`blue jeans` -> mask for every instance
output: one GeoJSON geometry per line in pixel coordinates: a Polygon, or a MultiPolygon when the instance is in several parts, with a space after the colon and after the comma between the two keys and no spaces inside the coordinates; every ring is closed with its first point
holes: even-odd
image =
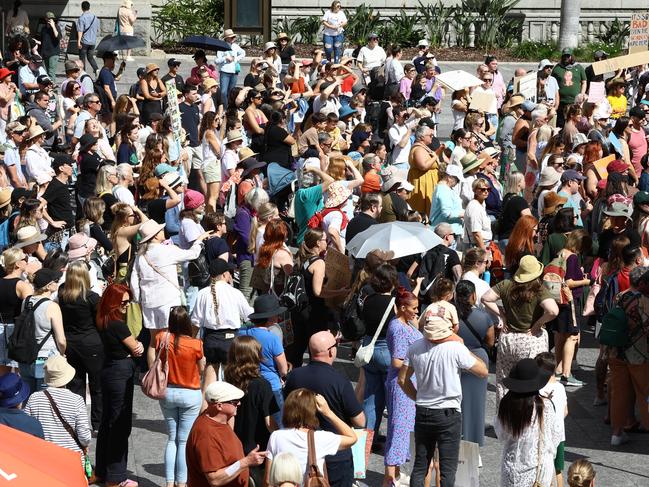
{"type": "Polygon", "coordinates": [[[220,72],[221,94],[222,98],[222,102],[225,110],[227,107],[227,98],[229,93],[232,89],[236,87],[238,74],[230,73],[220,72]]]}
{"type": "MultiPolygon", "coordinates": [[[[378,433],[386,401],[385,394],[385,384],[391,360],[390,354],[385,339],[378,339],[375,344],[374,351],[370,363],[363,367],[365,374],[365,385],[363,407],[366,418],[367,428],[373,430],[378,433]]],[[[366,335],[361,343],[365,346],[371,342],[372,337],[366,335]]]]}
{"type": "Polygon", "coordinates": [[[199,413],[202,402],[202,394],[200,389],[191,389],[169,386],[164,399],[160,400],[160,406],[167,425],[168,437],[165,453],[165,474],[167,483],[187,483],[187,468],[185,456],[186,442],[192,426],[199,413]]]}
{"type": "Polygon", "coordinates": [[[344,34],[342,33],[334,36],[330,35],[323,35],[323,42],[325,50],[325,54],[328,61],[331,61],[332,55],[333,54],[335,63],[339,62],[342,55],[343,49],[344,34]]]}
{"type": "Polygon", "coordinates": [[[275,421],[280,429],[282,428],[282,417],[284,401],[283,393],[281,389],[272,392],[274,396],[278,407],[278,412],[273,414],[272,416],[275,421]]]}
{"type": "Polygon", "coordinates": [[[415,431],[415,457],[409,486],[416,487],[422,486],[436,446],[439,452],[441,487],[453,487],[455,483],[455,477],[458,463],[461,434],[462,413],[454,409],[432,409],[416,406],[415,431]]]}
{"type": "Polygon", "coordinates": [[[44,381],[44,364],[47,359],[45,358],[37,358],[36,363],[28,364],[20,363],[19,366],[20,374],[22,379],[30,388],[30,394],[44,389],[47,387],[44,381]]]}

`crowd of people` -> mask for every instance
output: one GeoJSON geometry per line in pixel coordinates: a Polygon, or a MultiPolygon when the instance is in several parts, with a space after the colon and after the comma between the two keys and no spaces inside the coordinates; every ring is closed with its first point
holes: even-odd
{"type": "MultiPolygon", "coordinates": [[[[436,78],[442,73],[426,39],[410,61],[399,46],[382,46],[376,33],[345,57],[345,16],[336,0],[323,17],[324,49],[298,60],[289,36],[281,32],[239,81],[244,52],[231,29],[222,36],[232,48],[213,57],[197,49],[189,77],[180,75],[181,62],[170,56],[164,77],[154,62],[137,69],[139,81],[124,92],[115,84],[128,67],[115,52],[103,52],[101,70],[93,58],[99,22],[87,1],[77,22],[80,54],[57,70],[61,30],[49,11],[35,40],[18,1],[8,21],[9,47],[0,70],[0,215],[0,422],[81,453],[82,466],[95,463],[95,476],[109,486],[136,487],[127,467],[135,387],[160,359],[168,364],[166,391],[158,397],[168,436],[163,459],[167,487],[220,485],[299,486],[309,477],[326,475],[330,486],[350,487],[356,482],[351,447],[357,448],[359,428],[368,431],[368,448],[384,456],[384,487],[425,485],[433,474],[442,487],[454,486],[461,440],[484,445],[486,425],[493,424],[502,448],[501,485],[556,485],[593,486],[595,474],[587,460],[577,460],[565,473],[567,394],[584,384],[577,365],[582,332],[594,333],[600,342],[594,402],[610,425],[612,448],[627,442],[635,432],[649,432],[649,266],[648,71],[642,66],[620,70],[608,78],[580,65],[566,49],[557,65],[545,59],[538,64],[536,97],[525,99],[489,55],[475,71],[482,84],[452,92],[436,78]],[[377,248],[359,259],[346,250],[351,241],[363,240],[374,225],[399,225],[401,221],[435,233],[441,243],[421,253],[395,257],[395,248],[377,248]],[[347,256],[352,281],[341,287],[330,286],[327,254],[347,256]],[[360,361],[357,386],[334,365],[342,343],[360,361]],[[485,417],[489,364],[495,367],[497,417],[485,417]],[[33,327],[33,361],[17,360],[23,327],[33,327]],[[442,113],[454,120],[451,134],[437,131],[442,113]],[[492,100],[485,111],[471,108],[474,95],[492,100]],[[94,460],[86,452],[93,436],[97,438],[94,460]],[[410,477],[401,468],[412,461],[410,477]]],[[[136,14],[126,1],[117,14],[124,33],[131,33],[136,14]]]]}

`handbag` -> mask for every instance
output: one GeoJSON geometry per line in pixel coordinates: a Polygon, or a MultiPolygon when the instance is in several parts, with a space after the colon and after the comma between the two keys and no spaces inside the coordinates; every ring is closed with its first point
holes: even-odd
{"type": "Polygon", "coordinates": [[[543,446],[543,419],[542,416],[539,420],[539,442],[538,447],[536,473],[535,480],[532,487],[543,487],[540,481],[541,465],[541,454],[543,446]]]}
{"type": "Polygon", "coordinates": [[[395,301],[395,297],[392,297],[386,309],[371,341],[368,345],[359,347],[354,360],[354,365],[359,368],[369,364],[373,355],[375,344],[389,314],[393,307],[395,301]]]}
{"type": "Polygon", "coordinates": [[[141,389],[145,395],[153,399],[165,399],[167,386],[169,365],[168,362],[168,355],[169,339],[170,333],[167,332],[164,341],[160,345],[156,353],[156,356],[151,368],[146,373],[142,379],[141,384],[141,389]],[[164,351],[164,359],[163,356],[163,349],[164,351]]]}
{"type": "Polygon", "coordinates": [[[318,467],[315,446],[315,430],[309,429],[307,434],[308,446],[307,473],[307,478],[304,483],[304,487],[330,487],[327,476],[326,466],[324,476],[320,471],[318,467]]]}
{"type": "Polygon", "coordinates": [[[46,390],[43,390],[54,412],[60,421],[64,428],[70,435],[77,445],[82,450],[83,456],[83,462],[84,472],[88,480],[89,485],[95,483],[96,479],[91,461],[86,447],[82,445],[75,431],[63,417],[50,392],[46,390]]]}

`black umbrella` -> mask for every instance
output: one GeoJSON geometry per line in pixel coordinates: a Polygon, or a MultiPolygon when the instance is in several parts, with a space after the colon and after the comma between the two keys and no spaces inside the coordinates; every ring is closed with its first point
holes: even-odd
{"type": "Polygon", "coordinates": [[[119,35],[111,35],[104,37],[95,50],[100,53],[108,51],[119,51],[133,49],[146,46],[144,39],[134,36],[117,34],[119,35]]]}
{"type": "Polygon", "coordinates": [[[230,44],[222,40],[214,38],[209,36],[199,35],[194,35],[185,38],[181,42],[181,44],[190,47],[207,50],[218,51],[230,51],[232,48],[230,44]]]}

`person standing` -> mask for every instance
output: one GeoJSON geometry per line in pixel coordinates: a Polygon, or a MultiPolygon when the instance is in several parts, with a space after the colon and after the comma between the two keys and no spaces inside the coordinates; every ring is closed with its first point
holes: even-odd
{"type": "Polygon", "coordinates": [[[227,109],[228,96],[231,90],[236,87],[238,75],[241,69],[240,63],[245,56],[245,52],[236,42],[236,34],[230,29],[226,29],[224,33],[224,40],[229,44],[231,49],[228,51],[218,51],[215,62],[219,69],[221,86],[221,94],[224,110],[227,109]]]}
{"type": "Polygon", "coordinates": [[[60,45],[61,33],[56,22],[56,15],[52,12],[46,12],[44,20],[45,25],[41,32],[41,45],[40,52],[44,59],[47,73],[52,80],[56,80],[56,70],[60,53],[60,45]]]}
{"type": "MultiPolygon", "coordinates": [[[[117,98],[116,81],[119,81],[126,65],[124,61],[122,61],[118,70],[117,74],[113,73],[115,67],[116,55],[113,51],[105,51],[102,56],[104,65],[101,69],[97,78],[97,83],[103,91],[103,93],[99,94],[100,99],[105,99],[107,103],[102,106],[102,113],[106,112],[111,113],[115,108],[115,103],[117,98]]],[[[150,72],[149,69],[151,65],[147,65],[147,74],[150,72]]]]}
{"type": "Polygon", "coordinates": [[[163,76],[160,80],[166,85],[167,81],[173,80],[175,84],[178,95],[182,94],[184,89],[185,83],[183,78],[178,72],[181,62],[175,58],[169,58],[167,61],[168,73],[163,76]]]}
{"type": "Polygon", "coordinates": [[[332,54],[334,63],[339,63],[343,51],[344,33],[344,28],[348,22],[345,13],[341,10],[341,1],[334,0],[329,10],[325,12],[322,18],[322,23],[324,27],[323,32],[323,42],[327,61],[332,61],[332,54]]]}
{"type": "MultiPolygon", "coordinates": [[[[134,36],[134,24],[137,18],[137,10],[133,10],[133,4],[132,0],[122,0],[122,4],[118,10],[117,18],[118,26],[118,33],[122,35],[134,36]]],[[[126,50],[126,61],[132,61],[134,60],[131,55],[131,49],[126,50]]]]}
{"type": "Polygon", "coordinates": [[[587,87],[587,78],[586,73],[582,65],[576,63],[571,47],[563,49],[560,62],[553,69],[551,74],[557,81],[559,88],[559,95],[560,99],[557,117],[557,127],[563,127],[565,122],[565,111],[568,106],[574,104],[578,95],[585,95],[587,87]]]}
{"type": "Polygon", "coordinates": [[[90,12],[90,3],[84,0],[81,4],[82,13],[76,22],[76,27],[78,35],[77,44],[79,51],[79,57],[82,62],[85,70],[87,60],[93,70],[95,77],[99,69],[94,56],[95,47],[100,26],[100,22],[97,16],[90,12]]]}
{"type": "Polygon", "coordinates": [[[491,222],[486,211],[485,201],[489,193],[489,187],[488,183],[485,179],[479,178],[472,183],[474,197],[466,207],[464,215],[464,231],[463,240],[467,248],[476,247],[487,250],[493,237],[491,227],[491,222]]]}
{"type": "Polygon", "coordinates": [[[447,320],[438,319],[425,322],[423,333],[424,337],[413,343],[409,348],[399,372],[398,383],[408,397],[416,402],[415,427],[415,459],[411,475],[410,487],[422,486],[436,447],[439,451],[441,487],[454,487],[458,461],[462,420],[461,407],[462,393],[460,376],[462,369],[483,379],[488,377],[488,369],[484,362],[470,351],[454,333],[447,320]],[[413,384],[412,375],[415,375],[417,386],[413,384]]]}

